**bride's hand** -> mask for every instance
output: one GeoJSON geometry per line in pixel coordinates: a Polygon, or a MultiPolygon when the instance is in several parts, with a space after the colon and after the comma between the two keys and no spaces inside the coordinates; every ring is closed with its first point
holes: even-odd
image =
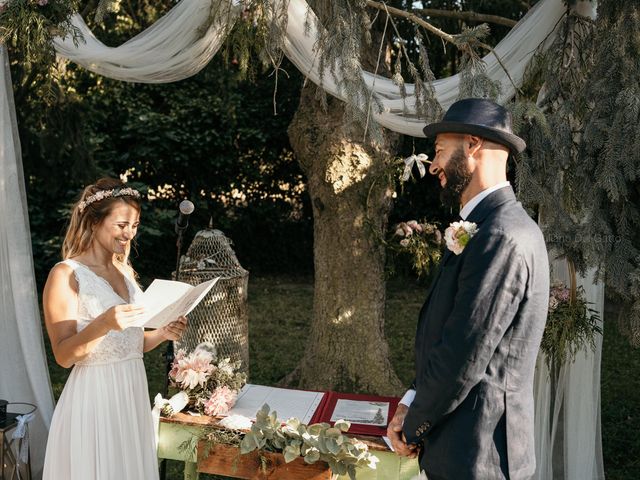
{"type": "Polygon", "coordinates": [[[144,307],[139,305],[127,304],[113,306],[103,313],[100,317],[107,330],[121,331],[134,325],[139,319],[144,312],[144,307]]]}
{"type": "Polygon", "coordinates": [[[177,320],[166,325],[160,329],[162,337],[167,340],[176,341],[180,339],[185,330],[187,326],[187,318],[183,316],[178,318],[177,320]]]}

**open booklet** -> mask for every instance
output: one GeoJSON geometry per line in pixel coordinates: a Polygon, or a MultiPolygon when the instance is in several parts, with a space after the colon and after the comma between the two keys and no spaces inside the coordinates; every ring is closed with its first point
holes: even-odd
{"type": "Polygon", "coordinates": [[[337,420],[341,418],[352,423],[348,433],[375,436],[386,436],[386,429],[389,422],[393,417],[397,408],[400,399],[395,397],[342,393],[330,391],[325,393],[322,401],[311,420],[313,423],[326,422],[333,424],[337,420]]]}
{"type": "Polygon", "coordinates": [[[137,302],[145,307],[145,314],[135,326],[139,326],[147,328],[160,328],[174,321],[179,317],[187,315],[198,305],[219,279],[219,277],[193,286],[183,282],[157,279],[152,282],[137,302]]]}
{"type": "Polygon", "coordinates": [[[321,403],[324,396],[323,392],[308,391],[280,388],[250,384],[246,384],[239,393],[236,403],[227,415],[241,415],[255,421],[256,414],[265,404],[269,405],[271,411],[276,411],[279,420],[283,422],[292,417],[296,417],[303,423],[308,424],[321,403]]]}
{"type": "Polygon", "coordinates": [[[303,424],[324,423],[334,424],[337,420],[342,419],[350,422],[349,434],[376,436],[380,437],[386,435],[387,426],[395,413],[400,398],[395,397],[342,393],[330,391],[324,392],[287,389],[251,384],[246,384],[239,393],[236,403],[226,415],[240,415],[255,421],[256,414],[264,404],[268,404],[271,411],[276,411],[278,420],[283,422],[292,417],[297,417],[303,424]]]}

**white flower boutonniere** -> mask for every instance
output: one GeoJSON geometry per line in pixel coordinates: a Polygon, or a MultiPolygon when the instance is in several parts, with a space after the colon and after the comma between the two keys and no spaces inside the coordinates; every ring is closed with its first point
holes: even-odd
{"type": "Polygon", "coordinates": [[[445,230],[444,237],[447,247],[450,250],[455,254],[458,255],[462,252],[470,240],[477,232],[477,226],[474,222],[461,221],[459,222],[454,222],[445,230]]]}

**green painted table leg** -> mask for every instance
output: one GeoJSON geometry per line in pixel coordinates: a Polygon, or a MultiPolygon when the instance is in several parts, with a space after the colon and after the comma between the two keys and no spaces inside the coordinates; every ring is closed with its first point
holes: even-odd
{"type": "Polygon", "coordinates": [[[199,474],[197,471],[197,441],[201,432],[201,428],[181,425],[161,423],[159,432],[158,453],[159,458],[183,461],[185,465],[184,468],[184,480],[198,480],[199,474]]]}
{"type": "MultiPolygon", "coordinates": [[[[377,464],[377,468],[374,470],[366,468],[359,468],[356,472],[356,480],[410,480],[419,474],[419,467],[417,459],[409,459],[405,457],[400,457],[392,452],[384,452],[376,451],[375,454],[380,460],[377,464]]],[[[337,480],[349,480],[348,474],[344,476],[339,476],[337,480]]]]}
{"type": "Polygon", "coordinates": [[[185,462],[184,473],[184,480],[198,480],[199,476],[199,474],[197,471],[197,463],[191,462],[185,462]]]}
{"type": "Polygon", "coordinates": [[[197,427],[174,424],[160,423],[158,447],[158,457],[168,459],[192,463],[197,462],[197,443],[201,432],[201,428],[197,427]]]}

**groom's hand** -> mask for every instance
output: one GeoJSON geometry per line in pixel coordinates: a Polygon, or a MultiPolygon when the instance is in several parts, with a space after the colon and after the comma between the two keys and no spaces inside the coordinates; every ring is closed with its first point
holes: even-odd
{"type": "Polygon", "coordinates": [[[405,417],[408,411],[408,407],[401,403],[399,403],[394,416],[387,428],[387,436],[390,440],[396,454],[414,459],[417,455],[417,446],[412,444],[408,445],[402,432],[402,428],[405,417]]]}

